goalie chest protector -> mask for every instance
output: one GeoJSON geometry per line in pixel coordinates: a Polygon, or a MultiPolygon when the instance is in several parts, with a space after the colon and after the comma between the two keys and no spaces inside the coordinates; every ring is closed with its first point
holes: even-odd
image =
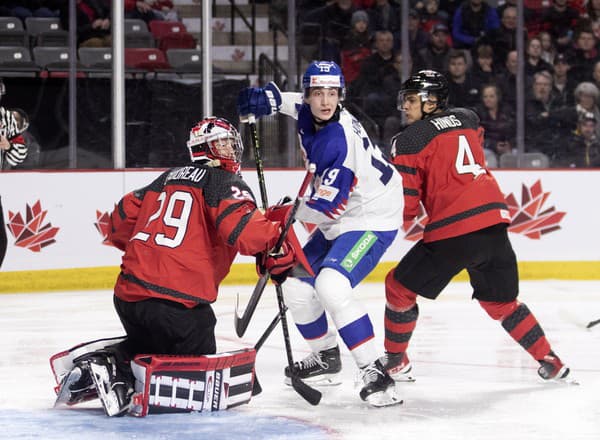
{"type": "Polygon", "coordinates": [[[201,356],[137,355],[131,364],[135,378],[135,391],[129,411],[131,415],[142,417],[148,414],[157,413],[216,411],[230,408],[249,402],[251,398],[254,379],[254,369],[256,353],[254,348],[233,351],[201,356]]]}

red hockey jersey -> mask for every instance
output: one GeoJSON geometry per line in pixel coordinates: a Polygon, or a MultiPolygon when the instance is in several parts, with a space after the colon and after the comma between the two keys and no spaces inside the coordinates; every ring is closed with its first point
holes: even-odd
{"type": "Polygon", "coordinates": [[[107,237],[114,245],[125,252],[122,259],[121,270],[115,288],[115,295],[123,300],[133,302],[155,297],[178,302],[188,307],[193,307],[199,303],[211,303],[215,301],[219,284],[228,273],[236,254],[252,255],[272,248],[276,243],[279,233],[279,224],[269,221],[258,211],[251,190],[238,175],[222,170],[195,164],[168,170],[147,186],[124,196],[111,214],[111,231],[107,237]]]}
{"type": "Polygon", "coordinates": [[[430,242],[458,236],[496,224],[510,222],[510,216],[502,193],[495,179],[485,165],[483,146],[483,130],[479,125],[479,118],[471,110],[456,108],[437,114],[433,117],[415,122],[394,138],[392,150],[392,161],[403,177],[405,205],[404,215],[405,221],[412,221],[419,212],[419,203],[422,203],[429,218],[424,233],[424,242],[430,242]]]}

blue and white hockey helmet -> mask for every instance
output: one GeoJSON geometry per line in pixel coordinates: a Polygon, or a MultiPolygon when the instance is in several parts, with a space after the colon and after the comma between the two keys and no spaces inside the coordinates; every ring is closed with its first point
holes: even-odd
{"type": "Polygon", "coordinates": [[[308,96],[309,89],[313,87],[332,88],[338,88],[340,99],[343,99],[345,94],[345,80],[341,69],[334,61],[313,61],[308,67],[303,76],[302,81],[302,85],[305,96],[308,96]]]}

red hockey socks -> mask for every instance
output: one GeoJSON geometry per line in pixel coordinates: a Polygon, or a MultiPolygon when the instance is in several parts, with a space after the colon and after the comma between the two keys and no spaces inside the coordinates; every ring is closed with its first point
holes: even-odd
{"type": "Polygon", "coordinates": [[[542,360],[552,350],[538,321],[525,304],[514,301],[506,303],[500,302],[495,302],[479,301],[484,310],[495,320],[500,320],[502,326],[516,342],[517,342],[536,360],[542,360]]]}
{"type": "Polygon", "coordinates": [[[384,346],[387,353],[405,353],[407,349],[410,339],[415,328],[418,315],[418,307],[416,303],[417,295],[402,285],[393,278],[393,270],[388,273],[385,280],[387,302],[385,312],[385,335],[384,346]]]}

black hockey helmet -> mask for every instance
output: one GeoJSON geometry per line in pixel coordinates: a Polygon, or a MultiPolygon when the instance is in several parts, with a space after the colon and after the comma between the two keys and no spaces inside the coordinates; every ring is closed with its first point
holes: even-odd
{"type": "Polygon", "coordinates": [[[434,95],[437,99],[437,108],[442,109],[446,107],[449,93],[448,84],[447,80],[443,74],[433,70],[421,70],[407,79],[402,85],[398,95],[398,109],[401,110],[403,100],[406,93],[415,92],[419,95],[422,103],[426,102],[429,98],[430,94],[434,95]]]}

